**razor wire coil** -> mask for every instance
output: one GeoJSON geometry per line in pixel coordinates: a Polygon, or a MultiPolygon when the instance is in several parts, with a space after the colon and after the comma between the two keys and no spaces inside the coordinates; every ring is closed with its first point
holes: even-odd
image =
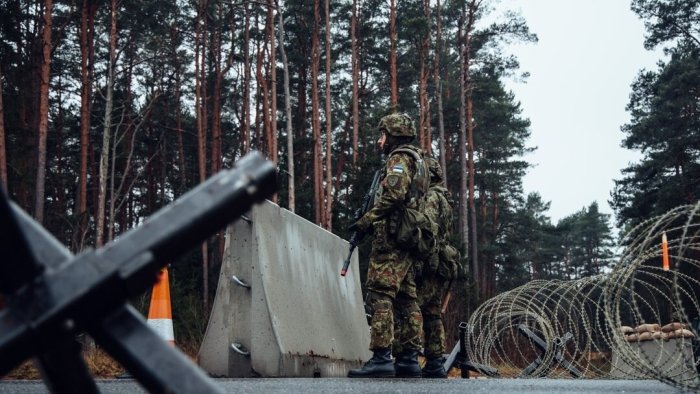
{"type": "Polygon", "coordinates": [[[487,300],[471,315],[465,340],[469,362],[497,368],[501,377],[560,377],[573,376],[587,378],[656,379],[682,389],[700,390],[700,365],[693,354],[700,353],[700,299],[700,202],[673,209],[662,215],[645,221],[627,232],[620,240],[623,250],[612,270],[607,273],[575,280],[535,280],[487,300]],[[663,269],[661,241],[663,233],[668,235],[668,252],[672,266],[667,270],[663,269]]]}

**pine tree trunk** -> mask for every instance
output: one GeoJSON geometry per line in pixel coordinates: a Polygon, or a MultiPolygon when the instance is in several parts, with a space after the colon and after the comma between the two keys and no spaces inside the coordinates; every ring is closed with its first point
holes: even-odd
{"type": "MultiPolygon", "coordinates": [[[[306,140],[308,131],[307,123],[308,113],[308,97],[307,92],[309,68],[310,63],[305,61],[298,64],[297,69],[298,74],[297,79],[297,100],[296,115],[294,119],[296,136],[297,140],[306,140]]],[[[297,167],[297,173],[306,176],[313,173],[313,169],[308,168],[313,165],[313,160],[307,156],[307,151],[301,151],[296,162],[301,164],[301,168],[297,167]]],[[[309,42],[299,38],[296,42],[297,55],[304,59],[310,58],[309,42]]],[[[301,25],[308,25],[304,15],[299,15],[300,21],[301,25]]]]}
{"type": "MultiPolygon", "coordinates": [[[[14,146],[21,154],[11,161],[16,169],[12,173],[22,174],[18,177],[13,177],[15,181],[11,183],[12,195],[20,207],[29,212],[34,210],[34,197],[36,185],[36,172],[37,156],[36,151],[38,134],[37,130],[39,122],[38,112],[40,92],[41,66],[43,55],[41,49],[41,40],[36,31],[32,31],[30,35],[23,40],[19,38],[14,42],[18,49],[28,45],[28,54],[21,64],[26,71],[15,75],[19,80],[16,85],[23,87],[18,102],[17,115],[19,132],[15,133],[16,139],[14,146]]],[[[11,114],[8,107],[7,113],[8,117],[8,142],[12,131],[10,124],[11,114]]],[[[39,28],[41,23],[37,22],[35,28],[39,28]]],[[[6,91],[11,92],[9,85],[6,91]]],[[[35,4],[42,4],[38,0],[35,4]]],[[[8,152],[12,158],[12,152],[8,152]]]]}
{"type": "MultiPolygon", "coordinates": [[[[260,36],[259,32],[255,34],[256,38],[255,65],[255,79],[256,83],[255,96],[255,128],[257,149],[263,150],[269,159],[269,142],[267,118],[266,114],[268,101],[267,100],[267,81],[265,77],[265,72],[264,61],[265,57],[264,50],[264,36],[260,36]]],[[[260,17],[258,12],[255,15],[254,30],[260,23],[260,17]]]]}
{"type": "Polygon", "coordinates": [[[398,87],[397,64],[397,39],[396,16],[396,5],[395,0],[390,0],[389,36],[390,40],[389,67],[390,65],[390,88],[391,92],[390,97],[390,104],[395,110],[398,109],[398,87]]]}
{"type": "MultiPolygon", "coordinates": [[[[429,52],[429,46],[431,35],[429,28],[421,41],[419,53],[420,63],[419,92],[420,114],[419,118],[420,138],[420,144],[424,151],[430,154],[432,149],[431,143],[432,139],[431,135],[430,114],[430,103],[428,97],[427,87],[429,75],[429,70],[427,65],[429,52]]],[[[425,19],[430,21],[430,0],[423,0],[423,7],[425,19]]]]}
{"type": "MultiPolygon", "coordinates": [[[[121,121],[114,125],[114,130],[111,137],[112,139],[111,148],[112,152],[110,156],[111,164],[107,167],[110,172],[108,177],[109,181],[108,197],[108,213],[106,216],[106,241],[111,242],[114,238],[115,223],[117,222],[117,203],[121,196],[125,183],[128,183],[132,176],[131,165],[131,159],[133,155],[135,130],[134,120],[131,111],[134,107],[133,100],[133,95],[131,90],[135,58],[133,51],[126,51],[126,69],[124,75],[125,96],[123,100],[121,121]],[[125,138],[127,142],[126,152],[128,152],[127,159],[125,162],[120,158],[119,145],[125,138]],[[120,185],[116,188],[115,183],[120,173],[121,175],[120,185]],[[125,130],[123,135],[119,134],[120,129],[125,130]],[[120,170],[118,167],[123,162],[123,166],[120,170]]],[[[154,212],[155,208],[152,202],[155,196],[148,192],[149,207],[148,212],[154,212]]]]}
{"type": "MultiPolygon", "coordinates": [[[[277,164],[278,160],[278,143],[277,120],[277,74],[276,51],[276,46],[274,8],[274,0],[268,0],[267,15],[267,40],[269,44],[268,73],[270,81],[269,113],[267,113],[270,137],[270,160],[277,164]]],[[[274,193],[271,197],[271,202],[278,203],[278,194],[274,193]]]]}
{"type": "Polygon", "coordinates": [[[434,68],[435,99],[437,104],[438,129],[439,139],[440,164],[443,171],[443,181],[446,186],[448,183],[446,160],[446,151],[445,132],[443,111],[442,90],[442,86],[440,74],[440,63],[442,36],[441,23],[441,5],[440,0],[437,0],[436,7],[436,36],[435,45],[434,68]]]}
{"type": "Polygon", "coordinates": [[[250,128],[250,94],[251,72],[250,55],[249,51],[250,29],[249,2],[243,2],[244,12],[244,40],[243,44],[244,68],[243,93],[243,98],[241,120],[241,137],[243,141],[243,154],[247,154],[249,152],[251,143],[250,128]]]}
{"type": "MultiPolygon", "coordinates": [[[[472,97],[473,89],[470,72],[470,68],[471,32],[475,22],[476,6],[474,0],[469,5],[469,10],[467,18],[467,26],[465,30],[465,65],[466,111],[467,151],[468,160],[467,164],[468,184],[469,226],[471,259],[474,273],[477,284],[476,288],[481,290],[481,284],[479,283],[481,268],[478,260],[476,216],[474,179],[475,175],[474,160],[474,144],[473,133],[474,129],[473,120],[473,102],[472,97]]],[[[477,290],[477,294],[482,294],[477,290]]]]}
{"type": "MultiPolygon", "coordinates": [[[[222,123],[223,91],[224,77],[228,74],[233,63],[233,50],[229,50],[222,68],[223,57],[222,32],[223,27],[217,27],[215,32],[216,42],[213,48],[216,52],[213,56],[215,57],[215,85],[212,119],[213,117],[212,134],[211,173],[214,174],[221,171],[223,163],[222,138],[222,123]]],[[[223,6],[220,2],[217,6],[219,10],[219,17],[222,21],[227,15],[231,20],[226,21],[231,35],[231,42],[234,42],[235,34],[235,24],[233,20],[233,14],[223,12],[223,6]]],[[[222,231],[216,235],[217,249],[217,257],[219,262],[223,261],[224,250],[225,246],[225,233],[222,231]]]]}
{"type": "Polygon", "coordinates": [[[231,49],[224,58],[224,52],[222,40],[222,31],[225,29],[230,31],[232,43],[235,36],[235,24],[233,20],[225,20],[226,17],[233,18],[233,14],[225,12],[221,3],[217,4],[218,18],[221,22],[221,26],[217,26],[212,33],[211,51],[214,68],[214,91],[212,94],[212,128],[211,174],[217,173],[221,170],[223,161],[222,142],[222,125],[223,91],[224,80],[233,65],[233,52],[231,49]],[[227,27],[222,26],[227,22],[227,27]]]}
{"type": "Polygon", "coordinates": [[[111,16],[109,40],[109,56],[106,99],[103,132],[102,148],[99,163],[99,180],[97,209],[96,220],[96,247],[102,246],[104,241],[106,192],[111,135],[113,103],[113,93],[115,81],[116,45],[117,21],[117,0],[111,0],[111,16]]]}
{"type": "Polygon", "coordinates": [[[204,182],[206,179],[206,170],[207,134],[208,128],[207,119],[207,115],[206,68],[207,61],[206,57],[207,39],[206,41],[207,29],[207,19],[206,12],[208,5],[208,0],[200,0],[195,35],[195,105],[197,130],[198,164],[199,182],[204,182]]]}
{"type": "Polygon", "coordinates": [[[318,89],[318,76],[320,64],[320,7],[319,0],[314,0],[314,21],[312,35],[311,74],[311,78],[312,88],[311,92],[312,96],[312,110],[313,160],[314,196],[315,223],[319,225],[323,223],[324,216],[322,190],[322,176],[321,153],[320,128],[319,87],[318,89]]]}
{"type": "Polygon", "coordinates": [[[358,22],[357,13],[357,0],[353,0],[351,22],[351,50],[352,54],[351,58],[352,64],[352,123],[353,127],[352,140],[352,153],[353,151],[352,162],[353,166],[357,169],[358,159],[359,127],[359,67],[357,37],[357,26],[358,22]]]}
{"type": "Polygon", "coordinates": [[[418,133],[418,140],[420,147],[424,150],[426,149],[427,141],[427,135],[425,125],[426,121],[425,117],[426,113],[426,98],[427,94],[426,77],[427,73],[425,64],[427,47],[425,44],[425,40],[422,40],[418,51],[419,59],[419,68],[418,93],[419,113],[417,129],[418,133]]]}
{"type": "Polygon", "coordinates": [[[42,60],[40,72],[39,120],[38,126],[37,168],[36,179],[34,213],[35,218],[38,223],[43,223],[44,213],[45,186],[46,176],[46,148],[48,129],[49,105],[49,91],[51,66],[52,38],[52,0],[44,0],[44,7],[43,26],[41,44],[42,42],[42,60]]]}
{"type": "Polygon", "coordinates": [[[478,260],[477,241],[476,215],[475,198],[475,183],[474,179],[475,175],[474,159],[473,124],[472,120],[473,112],[473,106],[471,92],[472,90],[471,81],[468,80],[467,95],[467,109],[466,113],[467,129],[467,157],[468,191],[469,223],[470,247],[472,264],[474,267],[474,272],[477,273],[482,271],[478,260]]]}
{"type": "MultiPolygon", "coordinates": [[[[205,181],[207,177],[206,164],[209,127],[209,98],[207,80],[208,82],[207,69],[206,65],[209,61],[206,55],[206,49],[208,45],[207,34],[209,30],[208,16],[209,0],[204,0],[202,13],[203,33],[201,36],[202,42],[202,53],[201,80],[201,115],[202,132],[200,142],[203,144],[199,147],[201,156],[201,169],[200,178],[201,182],[205,181]]],[[[209,311],[209,271],[210,261],[209,263],[208,240],[202,244],[203,293],[203,306],[205,311],[209,311]]]]}
{"type": "MultiPolygon", "coordinates": [[[[207,112],[206,107],[206,69],[205,71],[206,33],[207,29],[206,18],[207,0],[200,0],[196,24],[195,37],[195,103],[198,141],[198,161],[199,181],[204,182],[206,178],[206,134],[207,130],[206,121],[207,112]]],[[[204,311],[208,311],[208,249],[207,240],[201,245],[202,265],[202,282],[203,286],[202,295],[202,303],[204,311]]]]}
{"type": "MultiPolygon", "coordinates": [[[[182,194],[187,187],[187,176],[184,143],[183,137],[182,112],[182,105],[181,101],[182,91],[182,84],[181,65],[177,45],[175,43],[171,50],[172,61],[174,62],[175,69],[179,71],[175,73],[175,98],[175,125],[177,136],[177,141],[178,163],[180,179],[180,189],[178,194],[182,194]]],[[[176,43],[180,32],[176,26],[171,26],[171,42],[176,43]]]]}
{"type": "Polygon", "coordinates": [[[79,36],[81,51],[81,93],[80,116],[80,157],[79,184],[77,198],[78,227],[73,241],[75,250],[82,250],[88,222],[87,206],[88,151],[90,147],[90,140],[89,135],[91,123],[92,93],[94,70],[94,22],[97,5],[91,0],[83,0],[81,11],[81,25],[79,36]]]}
{"type": "MultiPolygon", "coordinates": [[[[122,116],[128,121],[126,125],[117,124],[114,128],[111,159],[110,187],[108,231],[108,242],[115,238],[115,224],[119,223],[121,231],[127,228],[127,207],[132,197],[133,183],[138,176],[135,172],[133,164],[137,157],[135,139],[138,132],[146,125],[146,133],[149,138],[155,134],[151,113],[152,107],[159,97],[157,93],[152,92],[148,95],[150,100],[142,111],[141,115],[135,124],[133,115],[122,116]],[[127,147],[118,150],[124,140],[127,147]],[[123,135],[118,134],[120,129],[126,129],[123,135]],[[119,163],[123,164],[121,169],[117,171],[119,163]],[[120,177],[119,184],[115,183],[120,177]]],[[[147,198],[147,212],[152,213],[158,208],[156,202],[157,192],[153,183],[158,181],[151,168],[154,165],[158,165],[160,161],[152,159],[162,152],[162,148],[157,151],[153,144],[149,144],[147,158],[144,164],[149,174],[147,198]]],[[[129,87],[132,83],[135,58],[129,57],[129,64],[125,77],[126,95],[124,101],[126,108],[133,108],[133,96],[129,87]]],[[[159,200],[164,202],[164,197],[159,200]]]]}
{"type": "MultiPolygon", "coordinates": [[[[501,226],[500,225],[500,208],[499,193],[495,191],[494,196],[494,202],[492,210],[492,232],[494,238],[498,236],[498,230],[501,226]]],[[[489,281],[490,287],[490,292],[488,296],[490,298],[496,295],[496,260],[495,255],[490,261],[489,265],[490,275],[489,281]]]]}
{"type": "Polygon", "coordinates": [[[259,50],[257,57],[257,74],[259,99],[262,109],[259,114],[259,121],[257,122],[256,129],[262,128],[264,136],[266,150],[268,159],[272,157],[272,139],[269,115],[269,88],[268,84],[267,73],[264,69],[264,53],[265,49],[263,48],[259,50]]]}
{"type": "MultiPolygon", "coordinates": [[[[272,155],[271,148],[272,144],[269,117],[269,77],[269,72],[265,65],[265,52],[267,48],[265,41],[268,38],[264,35],[257,40],[256,69],[256,79],[258,84],[256,110],[256,132],[259,138],[263,135],[266,155],[269,159],[272,155]]],[[[256,21],[255,26],[259,25],[258,13],[256,16],[256,21]]]]}
{"type": "Polygon", "coordinates": [[[56,92],[57,100],[57,115],[53,124],[53,128],[56,135],[56,139],[60,142],[55,146],[55,153],[53,158],[55,164],[51,167],[55,168],[55,178],[51,177],[54,181],[49,183],[49,187],[53,186],[55,201],[52,209],[56,212],[67,212],[65,193],[66,187],[66,177],[64,174],[65,168],[64,145],[62,142],[64,139],[65,117],[65,113],[63,95],[64,90],[63,77],[60,73],[58,77],[56,92]]]}
{"type": "Polygon", "coordinates": [[[291,212],[295,212],[295,182],[294,149],[294,140],[292,124],[292,116],[290,90],[289,71],[288,61],[285,48],[284,16],[278,2],[275,3],[278,11],[278,39],[279,41],[278,46],[283,66],[283,77],[285,104],[286,130],[287,136],[287,148],[288,196],[288,208],[291,212]]]}
{"type": "Polygon", "coordinates": [[[326,151],[325,155],[326,173],[325,208],[326,209],[324,226],[327,230],[332,231],[332,214],[333,196],[332,191],[333,189],[331,161],[332,131],[331,85],[331,52],[330,17],[330,10],[329,4],[330,0],[325,0],[325,10],[326,20],[325,27],[326,31],[325,40],[326,68],[326,95],[325,100],[326,122],[326,151]]]}
{"type": "MultiPolygon", "coordinates": [[[[467,164],[466,159],[467,155],[466,138],[466,83],[465,79],[466,73],[466,48],[464,28],[465,13],[463,9],[459,21],[458,43],[460,50],[460,102],[459,115],[460,119],[459,140],[460,183],[459,192],[459,217],[460,237],[463,247],[463,256],[468,256],[468,249],[469,239],[468,235],[467,184],[467,164]]],[[[475,273],[472,267],[472,278],[475,273]]]]}
{"type": "MultiPolygon", "coordinates": [[[[268,116],[269,120],[271,140],[270,153],[270,158],[274,163],[278,163],[278,144],[277,121],[277,79],[276,56],[276,42],[274,24],[274,0],[268,0],[268,5],[267,26],[268,32],[267,37],[270,46],[268,62],[270,79],[270,94],[269,98],[270,104],[270,110],[268,116]]],[[[273,202],[277,203],[277,192],[272,197],[273,202]]]]}
{"type": "MultiPolygon", "coordinates": [[[[215,174],[220,170],[222,161],[221,142],[221,121],[222,91],[223,79],[225,71],[221,66],[222,56],[221,31],[221,27],[215,26],[212,31],[211,48],[210,52],[214,69],[214,82],[212,96],[212,104],[211,145],[210,168],[210,173],[215,174]]],[[[218,11],[218,17],[222,19],[222,6],[219,2],[216,7],[218,11]]]]}
{"type": "MultiPolygon", "coordinates": [[[[256,45],[257,46],[256,63],[256,70],[255,72],[257,84],[257,88],[255,92],[255,138],[255,145],[258,150],[265,151],[265,147],[263,143],[263,135],[266,131],[264,125],[263,118],[265,103],[265,92],[263,88],[265,82],[263,78],[262,66],[262,53],[260,48],[259,39],[256,45]]],[[[256,26],[258,22],[256,15],[256,26]]]]}

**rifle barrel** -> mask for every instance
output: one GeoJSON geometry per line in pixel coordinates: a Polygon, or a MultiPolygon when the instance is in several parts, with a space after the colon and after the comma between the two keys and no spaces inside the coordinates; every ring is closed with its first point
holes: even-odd
{"type": "Polygon", "coordinates": [[[351,244],[350,250],[348,255],[343,264],[340,274],[341,276],[345,277],[349,267],[352,255],[354,250],[354,246],[351,244]]]}

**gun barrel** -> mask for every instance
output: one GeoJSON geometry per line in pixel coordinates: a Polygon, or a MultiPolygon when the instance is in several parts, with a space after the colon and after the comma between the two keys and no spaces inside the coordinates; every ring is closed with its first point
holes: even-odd
{"type": "Polygon", "coordinates": [[[349,253],[342,266],[340,274],[341,276],[345,277],[349,267],[351,260],[352,255],[354,251],[355,247],[352,243],[350,247],[349,253]]]}

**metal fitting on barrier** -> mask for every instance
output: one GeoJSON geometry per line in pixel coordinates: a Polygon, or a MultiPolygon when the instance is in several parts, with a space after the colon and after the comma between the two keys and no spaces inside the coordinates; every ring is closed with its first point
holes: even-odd
{"type": "Polygon", "coordinates": [[[231,343],[231,348],[236,352],[245,357],[249,357],[251,352],[247,350],[242,344],[236,342],[232,342],[234,343],[231,343]]]}
{"type": "Polygon", "coordinates": [[[250,289],[251,287],[251,286],[242,280],[240,279],[235,275],[234,274],[231,278],[231,280],[240,286],[245,288],[250,289]]]}

